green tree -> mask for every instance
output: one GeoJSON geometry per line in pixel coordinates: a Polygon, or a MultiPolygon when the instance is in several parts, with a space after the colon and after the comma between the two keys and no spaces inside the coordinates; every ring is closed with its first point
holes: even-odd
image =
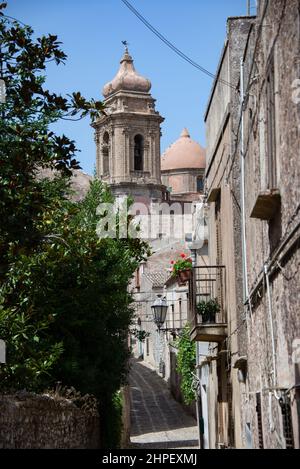
{"type": "Polygon", "coordinates": [[[88,114],[94,118],[104,111],[102,102],[87,101],[77,92],[65,98],[45,90],[43,73],[49,61],[64,62],[66,57],[60,48],[56,36],[49,35],[34,40],[32,29],[6,17],[3,12],[3,3],[0,7],[1,76],[5,81],[7,89],[6,103],[1,104],[0,147],[0,337],[7,342],[7,365],[0,370],[0,387],[8,389],[26,389],[38,391],[59,381],[66,385],[73,385],[80,391],[94,394],[98,400],[103,422],[108,423],[108,410],[115,408],[116,393],[126,380],[128,351],[127,338],[133,315],[132,299],[128,292],[128,284],[140,261],[147,256],[148,245],[137,239],[102,239],[97,236],[96,227],[102,217],[96,211],[100,203],[112,201],[112,196],[97,179],[93,182],[85,199],[78,204],[70,200],[69,177],[72,170],[80,167],[75,158],[76,144],[64,136],[58,136],[49,130],[49,125],[61,118],[81,118],[88,114]],[[36,175],[42,167],[59,171],[53,180],[42,179],[36,175]]]}
{"type": "Polygon", "coordinates": [[[190,405],[195,399],[195,392],[193,388],[193,373],[195,373],[196,359],[196,347],[195,343],[190,340],[190,326],[186,325],[181,334],[179,338],[176,342],[176,347],[178,348],[177,363],[177,370],[181,377],[181,389],[185,404],[190,405]]]}
{"type": "Polygon", "coordinates": [[[40,242],[41,234],[37,229],[36,221],[48,203],[42,186],[36,178],[36,173],[42,168],[57,169],[69,176],[72,169],[79,169],[79,164],[75,157],[76,151],[75,143],[63,135],[57,135],[49,130],[49,125],[59,119],[80,119],[89,114],[93,119],[105,110],[102,102],[88,101],[77,91],[65,97],[48,91],[45,85],[45,70],[49,62],[54,62],[58,65],[65,62],[66,56],[61,49],[57,36],[51,34],[35,39],[31,28],[7,17],[4,12],[7,5],[3,2],[0,6],[0,78],[4,81],[6,88],[6,101],[0,104],[0,215],[1,219],[0,232],[0,280],[7,270],[7,254],[12,243],[15,249],[30,249],[40,242]]]}

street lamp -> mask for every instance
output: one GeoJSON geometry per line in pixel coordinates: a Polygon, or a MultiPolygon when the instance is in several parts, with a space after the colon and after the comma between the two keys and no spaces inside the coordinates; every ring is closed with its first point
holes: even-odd
{"type": "Polygon", "coordinates": [[[163,298],[162,295],[157,295],[157,299],[156,299],[151,307],[153,316],[153,319],[159,330],[160,330],[164,323],[165,323],[168,307],[167,303],[166,298],[163,298]]]}

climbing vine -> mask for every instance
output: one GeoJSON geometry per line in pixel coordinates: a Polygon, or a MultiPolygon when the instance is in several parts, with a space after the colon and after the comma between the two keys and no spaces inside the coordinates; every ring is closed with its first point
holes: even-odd
{"type": "Polygon", "coordinates": [[[177,363],[177,370],[181,377],[181,389],[184,399],[184,403],[188,405],[192,403],[195,399],[195,393],[193,389],[193,372],[195,371],[196,361],[196,347],[195,343],[190,340],[190,327],[188,324],[183,330],[180,337],[176,342],[176,347],[178,348],[177,363]]]}

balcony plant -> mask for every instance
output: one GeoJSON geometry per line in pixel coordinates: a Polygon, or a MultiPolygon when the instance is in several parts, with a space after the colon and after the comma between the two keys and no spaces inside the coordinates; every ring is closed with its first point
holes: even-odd
{"type": "Polygon", "coordinates": [[[174,261],[171,262],[172,270],[171,268],[172,275],[173,277],[178,278],[181,284],[185,284],[191,277],[192,273],[192,259],[187,257],[186,254],[182,253],[179,258],[176,262],[174,261]]]}
{"type": "Polygon", "coordinates": [[[202,317],[202,323],[208,323],[215,324],[216,322],[216,314],[220,312],[220,306],[217,300],[218,299],[212,299],[212,298],[207,301],[202,301],[197,304],[197,311],[202,317]]]}

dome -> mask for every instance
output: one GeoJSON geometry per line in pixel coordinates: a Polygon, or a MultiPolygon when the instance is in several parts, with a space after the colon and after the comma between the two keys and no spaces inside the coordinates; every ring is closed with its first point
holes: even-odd
{"type": "Polygon", "coordinates": [[[205,149],[201,147],[198,143],[192,140],[189,133],[187,129],[184,129],[181,134],[180,138],[172,145],[166,150],[162,157],[161,166],[161,171],[167,171],[181,169],[205,169],[206,163],[205,149]]]}
{"type": "Polygon", "coordinates": [[[150,92],[151,86],[151,82],[137,73],[134,67],[132,58],[129,54],[127,47],[126,48],[125,53],[121,60],[119,70],[117,74],[113,80],[105,85],[102,92],[104,97],[106,98],[118,91],[122,90],[125,91],[132,91],[146,93],[150,92]]]}

